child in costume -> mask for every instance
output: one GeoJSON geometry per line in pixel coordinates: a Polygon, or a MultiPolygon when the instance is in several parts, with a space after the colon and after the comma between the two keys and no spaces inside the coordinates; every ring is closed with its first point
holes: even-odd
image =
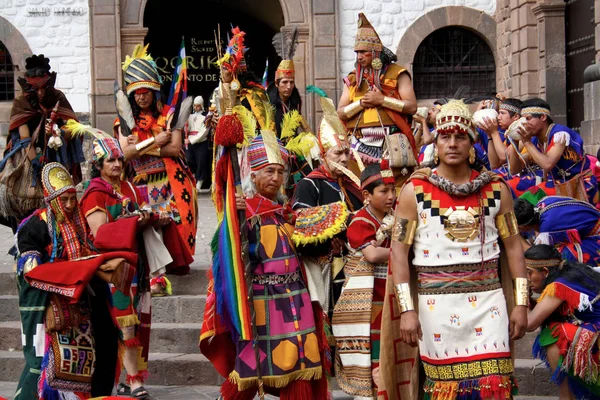
{"type": "Polygon", "coordinates": [[[562,260],[561,255],[553,246],[543,244],[534,246],[525,252],[526,263],[531,290],[541,294],[533,310],[529,313],[527,331],[533,331],[542,328],[533,346],[533,355],[544,360],[553,371],[552,381],[559,385],[559,399],[593,399],[600,398],[600,383],[598,372],[599,357],[598,341],[600,325],[600,311],[595,306],[600,290],[600,274],[588,266],[580,263],[562,260]]]}
{"type": "Polygon", "coordinates": [[[335,364],[337,381],[341,389],[347,393],[355,396],[354,399],[372,399],[376,394],[377,386],[373,379],[379,366],[379,344],[382,312],[386,283],[390,243],[390,234],[393,223],[393,217],[391,213],[395,200],[394,178],[391,169],[384,169],[378,164],[369,164],[361,174],[361,187],[366,205],[354,215],[347,231],[348,242],[352,255],[344,267],[346,278],[341,295],[334,309],[332,323],[332,329],[336,339],[337,355],[335,364]]]}

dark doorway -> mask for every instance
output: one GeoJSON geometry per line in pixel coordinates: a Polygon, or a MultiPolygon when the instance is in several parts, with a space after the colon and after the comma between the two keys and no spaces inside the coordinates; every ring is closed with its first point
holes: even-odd
{"type": "Polygon", "coordinates": [[[202,95],[207,106],[209,103],[210,97],[219,80],[219,67],[214,63],[217,59],[214,33],[220,24],[222,48],[227,44],[227,38],[232,26],[239,26],[241,30],[246,32],[245,44],[248,49],[246,59],[249,70],[253,72],[258,83],[261,82],[267,58],[269,59],[269,83],[273,78],[279,59],[271,43],[272,37],[283,24],[283,14],[278,0],[264,0],[259,8],[252,0],[238,0],[234,1],[220,0],[187,1],[183,0],[149,0],[146,6],[144,16],[144,26],[149,29],[144,41],[150,45],[148,50],[156,62],[163,80],[162,94],[165,99],[168,95],[182,37],[185,37],[186,53],[188,60],[188,95],[193,96],[202,95]]]}
{"type": "Polygon", "coordinates": [[[493,54],[490,48],[478,34],[461,27],[451,26],[436,30],[423,40],[416,51],[413,63],[414,85],[415,93],[418,99],[436,99],[442,97],[452,96],[459,87],[464,85],[469,86],[470,91],[465,94],[468,96],[496,94],[495,62],[493,54]]]}
{"type": "Polygon", "coordinates": [[[566,60],[567,86],[567,122],[568,126],[578,131],[584,118],[584,102],[583,97],[584,75],[584,69],[594,62],[595,52],[595,41],[594,0],[566,0],[565,19],[566,60]]]}
{"type": "Polygon", "coordinates": [[[14,77],[14,69],[11,56],[8,50],[2,42],[0,42],[0,101],[9,101],[14,99],[15,88],[14,77]]]}

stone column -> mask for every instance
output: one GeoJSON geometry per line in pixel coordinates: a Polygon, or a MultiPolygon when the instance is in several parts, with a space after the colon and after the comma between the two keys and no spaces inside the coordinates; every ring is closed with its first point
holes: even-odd
{"type": "Polygon", "coordinates": [[[91,96],[92,108],[92,124],[98,128],[107,132],[112,132],[113,121],[116,114],[114,103],[114,81],[121,79],[119,36],[119,28],[120,24],[118,6],[114,0],[90,0],[91,12],[90,27],[91,33],[90,38],[92,66],[92,92],[91,96]]]}
{"type": "Polygon", "coordinates": [[[546,90],[539,92],[550,104],[554,121],[561,124],[566,124],[567,103],[566,92],[565,23],[565,3],[561,0],[543,0],[531,9],[538,21],[540,69],[540,86],[546,90]]]}
{"type": "MultiPolygon", "coordinates": [[[[130,55],[133,51],[134,47],[138,44],[144,44],[144,40],[148,30],[149,29],[145,27],[141,28],[127,27],[125,28],[121,28],[120,32],[121,36],[121,52],[122,56],[121,59],[124,59],[126,55],[130,55]]],[[[119,79],[122,80],[122,73],[119,79]]]]}

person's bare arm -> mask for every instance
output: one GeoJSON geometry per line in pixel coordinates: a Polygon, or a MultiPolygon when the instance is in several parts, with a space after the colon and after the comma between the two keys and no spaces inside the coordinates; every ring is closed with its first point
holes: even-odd
{"type": "MultiPolygon", "coordinates": [[[[409,253],[412,244],[406,244],[407,225],[408,221],[417,221],[417,208],[415,198],[413,183],[408,183],[402,190],[396,206],[395,219],[393,230],[390,261],[391,265],[393,282],[394,286],[403,283],[410,283],[409,253]]],[[[401,314],[400,329],[400,333],[402,340],[412,346],[418,345],[418,340],[422,339],[422,333],[417,313],[414,311],[407,311],[401,314]]]]}
{"type": "Polygon", "coordinates": [[[100,210],[96,210],[88,215],[86,219],[90,228],[91,234],[95,237],[97,232],[99,228],[107,222],[107,215],[104,211],[100,210]]]}
{"type": "Polygon", "coordinates": [[[338,103],[338,110],[337,108],[338,117],[343,121],[349,120],[348,119],[344,111],[344,108],[350,104],[349,89],[346,85],[344,85],[342,94],[338,103]]]}
{"type": "Polygon", "coordinates": [[[566,144],[562,143],[555,143],[549,151],[545,154],[539,151],[537,147],[529,140],[524,140],[523,143],[529,154],[533,162],[540,166],[545,172],[550,172],[558,162],[562,156],[566,148],[566,144]]]}
{"type": "Polygon", "coordinates": [[[390,249],[385,247],[379,247],[372,245],[370,245],[362,249],[362,253],[365,259],[369,262],[375,264],[387,263],[389,259],[390,253],[390,249]]]}
{"type": "Polygon", "coordinates": [[[406,114],[413,115],[417,110],[417,102],[412,83],[412,81],[408,73],[402,73],[398,79],[398,86],[397,86],[400,97],[404,103],[404,106],[402,112],[406,114]]]}
{"type": "Polygon", "coordinates": [[[507,155],[510,166],[510,173],[514,175],[520,172],[528,165],[529,159],[529,154],[521,154],[521,157],[518,155],[523,151],[523,146],[522,142],[515,142],[519,147],[518,149],[513,146],[512,145],[508,147],[507,155]],[[524,158],[527,163],[522,162],[524,158]]]}
{"type": "Polygon", "coordinates": [[[161,147],[160,152],[161,157],[174,157],[178,156],[181,150],[182,146],[182,135],[181,130],[178,129],[171,132],[171,137],[169,143],[161,147]]]}
{"type": "MultiPolygon", "coordinates": [[[[518,232],[512,232],[511,236],[502,238],[512,278],[527,278],[527,273],[525,265],[524,250],[518,232]]],[[[509,329],[511,339],[515,340],[521,338],[526,333],[527,321],[527,307],[523,305],[515,305],[510,317],[510,324],[509,329]]],[[[499,213],[501,215],[513,212],[513,204],[511,192],[507,185],[501,184],[501,203],[499,213]]]]}
{"type": "Polygon", "coordinates": [[[527,331],[530,332],[536,330],[558,307],[562,304],[563,300],[557,297],[551,296],[544,296],[541,302],[537,303],[533,310],[528,314],[527,321],[527,331]]]}

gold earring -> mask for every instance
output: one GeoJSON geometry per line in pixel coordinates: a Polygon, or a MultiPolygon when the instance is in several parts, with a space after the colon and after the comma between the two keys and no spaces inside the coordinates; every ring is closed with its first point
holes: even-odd
{"type": "Polygon", "coordinates": [[[438,164],[439,162],[439,157],[438,148],[436,147],[434,147],[434,151],[433,158],[435,164],[438,164]]]}
{"type": "Polygon", "coordinates": [[[476,158],[476,153],[474,147],[471,147],[469,151],[469,163],[472,164],[475,162],[476,158]]]}

